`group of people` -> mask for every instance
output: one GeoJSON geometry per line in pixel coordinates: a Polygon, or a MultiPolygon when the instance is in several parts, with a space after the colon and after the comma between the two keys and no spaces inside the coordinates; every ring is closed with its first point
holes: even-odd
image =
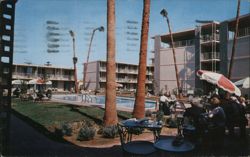
{"type": "Polygon", "coordinates": [[[194,140],[200,139],[210,141],[212,146],[218,149],[223,145],[224,139],[226,133],[231,137],[235,136],[235,129],[236,125],[240,129],[239,136],[245,139],[246,133],[246,125],[248,125],[248,121],[246,117],[246,113],[245,106],[246,108],[245,99],[246,98],[242,97],[231,96],[228,94],[221,95],[213,94],[209,99],[208,104],[204,105],[198,98],[193,98],[191,101],[191,107],[186,109],[185,114],[184,112],[184,117],[190,121],[195,128],[194,136],[194,140]]]}
{"type": "Polygon", "coordinates": [[[21,97],[20,98],[26,97],[24,98],[27,99],[31,99],[37,101],[38,99],[38,101],[43,99],[45,96],[49,99],[51,99],[52,95],[52,91],[51,88],[48,88],[46,91],[41,89],[37,90],[33,89],[34,88],[28,89],[29,90],[22,92],[26,94],[22,94],[21,95],[22,91],[18,86],[13,92],[13,95],[17,98],[21,97]]]}
{"type": "MultiPolygon", "coordinates": [[[[183,125],[193,126],[194,130],[188,130],[184,126],[183,133],[185,137],[185,132],[191,135],[192,140],[202,142],[206,141],[212,146],[219,150],[222,145],[223,147],[224,139],[226,133],[230,137],[235,137],[236,135],[235,127],[239,127],[239,137],[243,139],[246,137],[246,127],[248,124],[248,120],[246,116],[246,103],[244,97],[240,97],[233,95],[228,94],[230,93],[219,94],[215,93],[205,101],[200,98],[194,97],[190,97],[189,100],[191,107],[185,109],[183,116],[183,125]]],[[[171,106],[174,106],[176,99],[171,97],[170,93],[166,93],[160,96],[159,110],[163,112],[165,116],[171,114],[171,106]]]]}

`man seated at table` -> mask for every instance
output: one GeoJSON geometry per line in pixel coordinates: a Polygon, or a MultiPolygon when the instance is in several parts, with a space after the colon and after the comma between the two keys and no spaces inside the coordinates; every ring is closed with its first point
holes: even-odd
{"type": "Polygon", "coordinates": [[[202,113],[205,113],[205,111],[202,107],[201,102],[200,104],[200,99],[196,98],[193,98],[193,99],[189,101],[191,101],[191,107],[186,109],[183,116],[184,116],[184,125],[186,125],[186,127],[184,127],[184,134],[189,134],[191,136],[192,140],[197,140],[201,137],[204,130],[199,120],[202,113]]]}
{"type": "Polygon", "coordinates": [[[166,115],[169,115],[170,113],[170,104],[169,104],[172,100],[171,99],[171,95],[169,93],[165,93],[165,94],[160,96],[160,99],[159,110],[163,112],[165,116],[166,115]]]}

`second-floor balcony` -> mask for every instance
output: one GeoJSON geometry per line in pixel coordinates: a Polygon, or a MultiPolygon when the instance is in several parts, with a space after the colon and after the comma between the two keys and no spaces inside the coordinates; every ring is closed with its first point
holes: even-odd
{"type": "Polygon", "coordinates": [[[74,76],[72,75],[73,76],[69,75],[49,75],[49,78],[52,80],[74,80],[74,76]]]}
{"type": "Polygon", "coordinates": [[[205,35],[202,35],[201,38],[201,42],[208,42],[215,41],[219,41],[219,34],[213,34],[215,35],[209,34],[205,35]]]}
{"type": "MultiPolygon", "coordinates": [[[[14,72],[12,75],[13,78],[16,79],[35,79],[39,77],[42,78],[44,77],[44,74],[38,74],[26,73],[22,73],[14,72]]],[[[74,80],[74,76],[72,75],[58,75],[50,74],[46,74],[46,78],[47,77],[51,80],[65,80],[72,81],[74,80]]]]}
{"type": "MultiPolygon", "coordinates": [[[[184,40],[178,41],[174,41],[174,47],[181,47],[190,46],[194,45],[194,40],[192,39],[188,40],[184,40]]],[[[171,48],[171,45],[168,43],[163,43],[162,41],[161,46],[162,49],[167,48],[171,48]]]]}
{"type": "MultiPolygon", "coordinates": [[[[238,38],[248,36],[250,36],[250,27],[246,27],[244,28],[240,28],[238,31],[238,35],[237,36],[238,38]]],[[[232,40],[234,37],[234,32],[230,31],[229,34],[229,40],[232,40]]]]}
{"type": "MultiPolygon", "coordinates": [[[[131,79],[127,78],[116,78],[116,82],[121,83],[137,83],[137,78],[129,78],[131,79]]],[[[106,82],[106,78],[102,77],[100,77],[99,80],[101,82],[106,82]]],[[[154,81],[147,79],[146,78],[146,83],[151,83],[154,81]]]]}
{"type": "Polygon", "coordinates": [[[213,52],[215,53],[209,52],[205,52],[201,53],[201,61],[213,60],[214,59],[219,60],[220,58],[220,53],[218,52],[213,52]]]}

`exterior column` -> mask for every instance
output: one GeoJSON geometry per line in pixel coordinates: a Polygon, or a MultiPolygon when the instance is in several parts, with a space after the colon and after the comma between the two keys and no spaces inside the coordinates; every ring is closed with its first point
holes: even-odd
{"type": "Polygon", "coordinates": [[[220,25],[220,73],[224,75],[225,76],[229,75],[228,74],[228,22],[222,22],[220,25]]]}
{"type": "Polygon", "coordinates": [[[201,28],[199,25],[195,30],[195,87],[196,89],[201,88],[202,88],[202,83],[200,79],[196,76],[196,72],[201,69],[200,57],[201,51],[201,44],[200,46],[201,40],[201,28]]]}

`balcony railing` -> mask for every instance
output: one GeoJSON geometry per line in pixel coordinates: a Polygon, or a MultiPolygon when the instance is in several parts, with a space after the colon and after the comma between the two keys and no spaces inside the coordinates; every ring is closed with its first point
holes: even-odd
{"type": "Polygon", "coordinates": [[[205,35],[202,35],[201,37],[201,41],[204,42],[214,41],[215,39],[215,41],[219,41],[219,34],[214,34],[214,36],[211,35],[213,34],[209,34],[205,35]]]}
{"type": "Polygon", "coordinates": [[[12,75],[13,78],[19,78],[26,79],[30,79],[37,78],[37,75],[29,73],[20,73],[14,72],[12,75]]]}
{"type": "MultiPolygon", "coordinates": [[[[174,43],[174,47],[181,47],[190,46],[194,45],[194,40],[192,39],[188,40],[176,41],[174,43]]],[[[161,44],[161,48],[171,48],[170,44],[162,43],[161,44]]]]}
{"type": "MultiPolygon", "coordinates": [[[[236,37],[240,38],[238,37],[250,36],[250,27],[245,27],[247,28],[242,28],[238,30],[238,36],[236,37]]],[[[229,40],[230,40],[234,38],[234,32],[229,32],[229,40]]]]}
{"type": "Polygon", "coordinates": [[[147,75],[153,75],[153,72],[149,71],[151,72],[147,71],[147,75]]]}
{"type": "MultiPolygon", "coordinates": [[[[134,79],[130,78],[132,79],[122,78],[116,78],[116,82],[125,83],[137,83],[137,79],[133,78],[134,79]]],[[[99,80],[101,82],[106,82],[106,78],[102,77],[100,77],[99,80]]],[[[152,83],[152,80],[146,79],[146,83],[152,83]]]]}
{"type": "Polygon", "coordinates": [[[213,55],[212,52],[204,52],[202,53],[201,54],[201,60],[207,60],[216,59],[220,59],[220,53],[219,52],[215,52],[213,55]]]}
{"type": "MultiPolygon", "coordinates": [[[[14,72],[13,74],[13,78],[16,79],[35,79],[39,77],[42,77],[40,78],[44,77],[44,74],[38,74],[24,73],[20,73],[14,72]]],[[[74,80],[74,76],[68,75],[59,75],[47,74],[49,78],[49,79],[54,80],[74,80]]]]}

